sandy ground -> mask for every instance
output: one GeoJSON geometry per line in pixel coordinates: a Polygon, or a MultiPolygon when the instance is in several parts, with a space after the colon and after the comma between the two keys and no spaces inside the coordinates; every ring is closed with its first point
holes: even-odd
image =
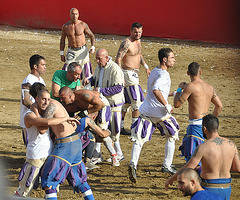
{"type": "MultiPolygon", "coordinates": [[[[0,26],[0,68],[1,76],[0,99],[0,158],[4,167],[0,172],[4,172],[6,190],[11,196],[18,185],[17,177],[25,159],[25,148],[22,141],[21,130],[18,125],[19,121],[20,103],[20,86],[22,81],[30,72],[28,61],[33,54],[39,54],[45,56],[47,63],[47,72],[43,77],[46,83],[48,89],[50,89],[52,76],[55,71],[62,68],[63,64],[60,60],[59,49],[60,31],[32,30],[28,30],[6,26],[0,26]]],[[[240,50],[235,46],[176,40],[168,40],[156,38],[148,38],[142,37],[142,52],[145,60],[152,70],[158,63],[157,53],[160,48],[165,47],[169,47],[174,50],[176,59],[176,64],[173,69],[169,69],[172,81],[172,90],[176,90],[181,81],[189,82],[189,78],[186,73],[188,64],[194,61],[199,62],[202,67],[202,78],[214,86],[224,106],[220,116],[220,127],[219,134],[233,140],[239,148],[240,144],[239,128],[240,118],[240,81],[240,62],[239,60],[240,50]]],[[[128,166],[131,156],[132,144],[127,136],[121,136],[121,144],[126,160],[122,162],[120,167],[112,167],[107,161],[100,164],[100,168],[88,172],[88,182],[92,189],[95,199],[190,199],[182,196],[174,184],[169,191],[164,191],[164,182],[169,175],[161,172],[161,165],[163,161],[165,140],[160,136],[159,131],[155,131],[152,140],[144,145],[139,162],[137,172],[138,180],[137,184],[132,184],[128,178],[128,166]]],[[[173,163],[179,168],[185,163],[182,157],[180,158],[178,149],[188,124],[187,103],[178,109],[174,109],[174,115],[179,123],[181,128],[180,135],[180,140],[176,142],[176,149],[173,163]]],[[[106,48],[114,60],[120,44],[125,37],[109,35],[96,35],[96,49],[101,48],[106,48]]],[[[71,187],[65,182],[60,188],[59,199],[79,199],[79,194],[74,195],[71,187]]],[[[232,173],[232,199],[238,199],[240,195],[240,173],[232,173]]],[[[140,75],[140,83],[143,89],[146,89],[146,84],[147,80],[145,70],[141,68],[140,75]]],[[[40,188],[32,192],[32,197],[43,198],[45,194],[40,188]]],[[[125,128],[129,131],[131,115],[129,112],[126,119],[125,128]]],[[[96,64],[94,54],[89,57],[95,69],[96,64]]],[[[104,146],[102,149],[104,158],[108,159],[108,154],[104,146]]],[[[90,48],[90,39],[86,43],[90,48]]],[[[172,104],[173,98],[168,100],[172,104]]],[[[211,105],[210,112],[214,109],[211,105]]]]}

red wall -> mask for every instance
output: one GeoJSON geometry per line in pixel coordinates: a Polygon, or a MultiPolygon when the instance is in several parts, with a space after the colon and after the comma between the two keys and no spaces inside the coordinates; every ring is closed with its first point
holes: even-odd
{"type": "Polygon", "coordinates": [[[80,14],[80,19],[86,22],[94,33],[125,35],[129,34],[130,27],[133,22],[140,22],[144,27],[144,31],[143,36],[151,36],[165,38],[173,38],[206,41],[210,42],[240,44],[240,35],[239,22],[240,16],[238,10],[240,6],[239,0],[185,0],[123,0],[119,1],[109,0],[22,0],[0,0],[1,4],[0,11],[0,24],[7,24],[18,27],[39,28],[61,29],[62,25],[69,20],[69,10],[73,7],[79,8],[80,14]]]}

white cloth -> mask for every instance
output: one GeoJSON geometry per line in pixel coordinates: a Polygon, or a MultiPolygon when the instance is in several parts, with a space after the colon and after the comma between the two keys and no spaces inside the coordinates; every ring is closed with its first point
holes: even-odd
{"type": "Polygon", "coordinates": [[[167,99],[169,94],[171,85],[171,81],[169,73],[165,70],[155,67],[151,72],[148,79],[147,84],[147,91],[148,91],[143,103],[142,104],[139,109],[140,113],[146,116],[150,117],[154,117],[161,118],[166,116],[169,115],[166,110],[166,109],[157,99],[153,93],[153,90],[158,90],[162,92],[163,97],[167,103],[168,103],[167,99]]]}
{"type": "Polygon", "coordinates": [[[103,76],[104,72],[104,68],[102,67],[100,67],[100,71],[99,78],[98,87],[101,88],[102,88],[103,76]]]}
{"type": "MultiPolygon", "coordinates": [[[[26,155],[27,159],[40,159],[49,156],[53,148],[53,143],[50,137],[50,133],[49,128],[44,134],[40,134],[36,126],[31,126],[30,128],[26,128],[29,136],[29,142],[27,146],[26,155]]],[[[26,113],[26,114],[33,111],[28,110],[26,113]]]]}
{"type": "MultiPolygon", "coordinates": [[[[24,97],[24,89],[21,89],[22,97],[21,96],[20,109],[20,119],[19,126],[22,126],[20,127],[25,128],[24,119],[24,117],[28,109],[27,107],[23,105],[22,100],[24,97]]],[[[45,85],[45,84],[44,80],[40,77],[39,78],[33,75],[34,74],[29,74],[23,81],[21,85],[23,84],[30,83],[32,86],[35,82],[39,82],[45,85]]],[[[31,95],[30,99],[34,104],[35,100],[31,95]]]]}

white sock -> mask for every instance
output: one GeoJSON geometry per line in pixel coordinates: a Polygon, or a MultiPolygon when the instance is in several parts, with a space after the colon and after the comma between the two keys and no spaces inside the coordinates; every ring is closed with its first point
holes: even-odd
{"type": "Polygon", "coordinates": [[[103,137],[103,142],[106,147],[110,153],[111,157],[113,154],[116,154],[116,152],[113,146],[113,143],[111,138],[110,137],[109,135],[108,137],[104,138],[103,137]]]}
{"type": "Polygon", "coordinates": [[[99,155],[100,153],[101,155],[101,143],[100,142],[96,142],[95,144],[95,148],[93,153],[93,157],[98,157],[99,155]]]}
{"type": "Polygon", "coordinates": [[[163,166],[167,167],[165,168],[170,168],[170,167],[172,163],[175,149],[175,140],[170,140],[170,138],[167,138],[165,146],[165,155],[163,163],[163,166]]]}
{"type": "Polygon", "coordinates": [[[131,161],[129,162],[133,162],[136,168],[137,168],[137,166],[140,155],[142,147],[143,146],[138,145],[140,144],[134,143],[132,148],[132,152],[131,161]]]}
{"type": "Polygon", "coordinates": [[[121,149],[119,140],[117,141],[115,141],[114,144],[115,149],[118,156],[122,156],[123,154],[121,149]]]}
{"type": "Polygon", "coordinates": [[[132,124],[133,124],[137,121],[138,117],[136,118],[132,118],[132,124]]]}

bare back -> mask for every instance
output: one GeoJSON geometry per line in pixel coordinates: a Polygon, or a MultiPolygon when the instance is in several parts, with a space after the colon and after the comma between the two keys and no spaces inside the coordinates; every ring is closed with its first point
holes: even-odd
{"type": "Polygon", "coordinates": [[[141,54],[141,44],[140,40],[136,40],[132,42],[128,37],[127,39],[123,41],[119,49],[119,51],[123,51],[125,50],[126,51],[125,54],[122,59],[122,68],[125,69],[138,69],[140,68],[141,54]],[[123,45],[126,46],[121,49],[121,48],[123,45]]]}
{"type": "Polygon", "coordinates": [[[221,137],[217,137],[210,139],[206,142],[203,144],[199,146],[199,150],[198,151],[202,156],[201,163],[202,161],[202,168],[201,177],[205,179],[214,179],[225,178],[229,178],[231,177],[230,172],[236,151],[236,147],[234,143],[231,141],[225,138],[221,137]]]}
{"type": "Polygon", "coordinates": [[[68,46],[73,47],[75,48],[80,47],[86,44],[84,31],[87,24],[82,21],[78,20],[77,23],[73,24],[72,25],[71,21],[70,21],[63,25],[62,30],[62,34],[66,36],[67,36],[68,42],[68,46]]]}
{"type": "Polygon", "coordinates": [[[89,113],[93,113],[98,111],[102,109],[105,105],[104,104],[100,99],[100,93],[96,91],[93,91],[85,89],[82,89],[74,91],[75,99],[75,100],[73,103],[66,105],[66,108],[68,112],[76,112],[81,111],[88,110],[89,113]]]}
{"type": "Polygon", "coordinates": [[[214,93],[214,89],[212,86],[200,79],[201,80],[194,81],[192,82],[187,86],[191,92],[191,94],[188,98],[189,108],[189,119],[199,119],[205,116],[208,112],[211,101],[212,98],[214,93]]]}
{"type": "MultiPolygon", "coordinates": [[[[76,126],[74,127],[70,124],[66,122],[64,122],[58,125],[52,126],[51,125],[52,130],[57,138],[65,137],[70,135],[75,132],[76,126]]],[[[53,117],[69,117],[69,116],[66,110],[62,105],[62,104],[55,100],[51,99],[51,101],[49,105],[48,112],[53,112],[53,117]]]]}

